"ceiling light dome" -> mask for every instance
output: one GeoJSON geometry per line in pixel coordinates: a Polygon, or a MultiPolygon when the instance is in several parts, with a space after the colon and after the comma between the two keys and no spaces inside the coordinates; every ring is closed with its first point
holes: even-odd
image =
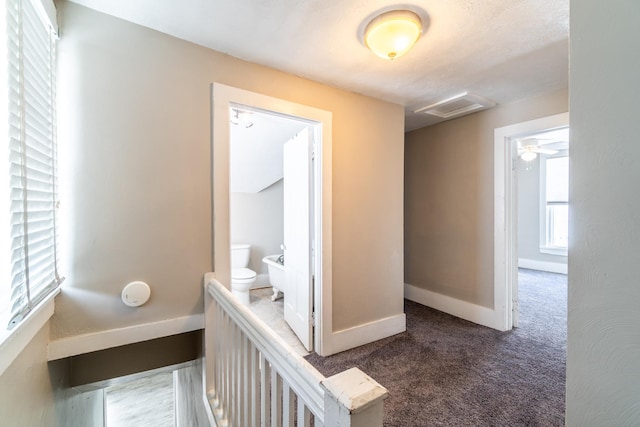
{"type": "Polygon", "coordinates": [[[382,58],[392,60],[403,55],[410,50],[419,38],[422,32],[422,23],[420,17],[414,12],[407,10],[397,10],[384,13],[375,18],[366,26],[364,38],[365,44],[373,53],[382,58]]]}

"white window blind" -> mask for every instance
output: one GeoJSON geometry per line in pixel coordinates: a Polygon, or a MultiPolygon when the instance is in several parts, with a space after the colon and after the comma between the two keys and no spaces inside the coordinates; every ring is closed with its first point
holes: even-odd
{"type": "Polygon", "coordinates": [[[568,203],[569,183],[568,169],[569,165],[567,156],[562,157],[546,158],[546,195],[547,203],[568,203]]]}
{"type": "Polygon", "coordinates": [[[56,227],[57,193],[55,86],[55,55],[56,37],[45,12],[38,0],[6,0],[6,25],[8,45],[8,117],[10,174],[11,300],[9,329],[17,324],[42,299],[58,287],[61,281],[57,271],[56,227]]]}
{"type": "Polygon", "coordinates": [[[569,164],[567,156],[546,158],[544,166],[545,174],[545,201],[546,207],[545,230],[545,241],[541,241],[543,247],[541,251],[565,256],[568,245],[569,224],[568,219],[569,174],[568,172],[569,164]]]}

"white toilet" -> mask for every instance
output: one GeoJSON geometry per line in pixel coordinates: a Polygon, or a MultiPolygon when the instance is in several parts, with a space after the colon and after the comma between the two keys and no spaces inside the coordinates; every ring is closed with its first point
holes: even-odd
{"type": "Polygon", "coordinates": [[[251,246],[248,244],[231,244],[231,278],[232,276],[231,284],[232,292],[243,304],[248,305],[250,300],[249,297],[249,292],[250,288],[255,281],[257,274],[252,270],[248,268],[250,257],[251,246]]]}

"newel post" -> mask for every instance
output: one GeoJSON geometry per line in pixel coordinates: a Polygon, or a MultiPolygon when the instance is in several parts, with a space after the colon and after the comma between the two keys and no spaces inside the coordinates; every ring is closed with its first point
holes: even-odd
{"type": "Polygon", "coordinates": [[[325,392],[324,402],[325,416],[324,425],[335,427],[383,427],[383,402],[388,395],[388,390],[357,368],[352,368],[321,381],[321,385],[325,392]]]}

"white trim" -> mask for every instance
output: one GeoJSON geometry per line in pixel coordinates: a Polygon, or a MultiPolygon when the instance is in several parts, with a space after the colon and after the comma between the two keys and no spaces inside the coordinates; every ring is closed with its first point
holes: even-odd
{"type": "Polygon", "coordinates": [[[51,341],[48,346],[47,355],[49,361],[55,360],[77,355],[120,346],[198,330],[204,328],[204,314],[196,314],[181,317],[97,332],[74,336],[51,341]]]}
{"type": "Polygon", "coordinates": [[[325,351],[329,354],[333,354],[388,337],[406,331],[406,314],[400,314],[342,330],[334,332],[330,346],[325,345],[325,351]]]}
{"type": "Polygon", "coordinates": [[[504,330],[511,330],[513,326],[517,324],[517,311],[515,314],[513,301],[517,296],[517,224],[516,181],[514,163],[516,151],[514,145],[514,139],[538,131],[565,127],[569,125],[569,113],[559,114],[495,129],[494,134],[494,307],[497,324],[495,329],[504,330]]]}
{"type": "Polygon", "coordinates": [[[524,268],[555,273],[564,274],[568,274],[568,267],[566,263],[548,262],[528,259],[518,258],[518,267],[524,268]]]}
{"type": "Polygon", "coordinates": [[[496,318],[495,311],[489,308],[423,289],[413,285],[405,284],[404,286],[405,298],[418,303],[455,316],[471,322],[492,328],[498,329],[499,323],[496,318]]]}
{"type": "Polygon", "coordinates": [[[539,252],[545,254],[547,254],[557,256],[562,256],[567,257],[568,255],[568,248],[553,247],[549,246],[548,247],[544,246],[540,246],[539,248],[539,252]]]}
{"type": "Polygon", "coordinates": [[[0,377],[5,371],[20,354],[47,322],[54,313],[55,304],[54,301],[55,297],[59,292],[59,288],[50,294],[39,304],[11,331],[3,331],[0,337],[0,377]]]}
{"type": "Polygon", "coordinates": [[[329,354],[324,347],[330,346],[333,338],[332,319],[332,128],[332,112],[236,88],[218,83],[212,83],[212,132],[213,208],[212,229],[215,236],[213,252],[215,278],[228,287],[230,280],[229,181],[229,106],[236,105],[291,117],[308,122],[313,126],[315,139],[317,145],[315,159],[314,194],[316,199],[314,203],[315,235],[322,237],[315,239],[315,276],[314,303],[317,315],[316,319],[314,344],[316,353],[325,356],[329,354]]]}
{"type": "Polygon", "coordinates": [[[53,31],[57,36],[58,33],[57,14],[56,7],[53,0],[33,0],[33,4],[45,25],[50,26],[53,31]]]}

